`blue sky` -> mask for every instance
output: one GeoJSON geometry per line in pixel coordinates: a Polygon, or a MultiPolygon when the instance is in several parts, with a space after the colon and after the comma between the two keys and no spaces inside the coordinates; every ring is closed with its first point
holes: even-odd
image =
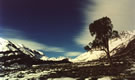
{"type": "Polygon", "coordinates": [[[23,44],[31,48],[36,49],[37,49],[44,52],[46,56],[53,57],[64,56],[73,57],[77,56],[81,54],[86,51],[82,48],[93,39],[90,36],[88,29],[88,26],[92,21],[102,17],[107,16],[111,18],[114,25],[114,28],[120,31],[123,30],[131,30],[134,28],[135,24],[135,18],[134,13],[135,15],[135,10],[133,9],[135,0],[120,0],[116,2],[117,1],[111,0],[0,0],[0,37],[10,40],[16,43],[23,44]]]}

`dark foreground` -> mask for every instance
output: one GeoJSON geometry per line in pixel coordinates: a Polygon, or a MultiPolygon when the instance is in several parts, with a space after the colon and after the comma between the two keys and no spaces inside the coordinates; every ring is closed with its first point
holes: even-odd
{"type": "Polygon", "coordinates": [[[106,77],[110,77],[110,80],[121,80],[125,79],[130,80],[134,80],[135,78],[135,73],[134,60],[130,61],[130,63],[125,60],[119,61],[114,61],[114,62],[113,66],[111,66],[104,60],[99,61],[101,62],[97,61],[88,62],[76,63],[71,63],[51,64],[38,65],[34,65],[30,67],[22,66],[16,69],[11,68],[11,67],[1,71],[2,72],[0,76],[1,80],[2,78],[4,79],[11,80],[9,79],[21,80],[28,80],[26,79],[33,80],[46,80],[51,78],[53,80],[55,78],[59,78],[59,79],[63,77],[69,77],[76,80],[86,80],[84,79],[89,78],[89,80],[98,80],[98,78],[106,77]]]}

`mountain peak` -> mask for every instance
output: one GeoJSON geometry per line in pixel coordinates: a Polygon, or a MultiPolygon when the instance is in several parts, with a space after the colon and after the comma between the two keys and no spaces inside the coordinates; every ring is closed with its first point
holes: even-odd
{"type": "Polygon", "coordinates": [[[4,51],[8,51],[12,49],[14,52],[14,48],[9,45],[13,44],[9,41],[5,39],[1,38],[0,39],[0,52],[4,51]]]}
{"type": "Polygon", "coordinates": [[[0,38],[0,45],[7,44],[9,44],[9,41],[3,38],[0,38]]]}
{"type": "Polygon", "coordinates": [[[2,38],[0,38],[0,63],[3,63],[5,65],[11,65],[15,63],[29,65],[37,64],[41,64],[48,61],[55,61],[53,62],[57,61],[61,61],[66,59],[65,57],[61,57],[57,58],[54,57],[50,58],[44,55],[45,54],[37,50],[31,49],[22,44],[15,44],[9,41],[2,38]]]}
{"type": "Polygon", "coordinates": [[[42,59],[40,58],[44,57],[44,54],[42,52],[35,50],[29,48],[24,46],[25,45],[17,45],[9,41],[2,38],[0,38],[0,59],[4,65],[8,65],[16,63],[23,64],[29,64],[27,63],[32,64],[34,62],[38,61],[42,61],[42,59]],[[28,60],[27,62],[25,61],[28,60]]]}
{"type": "MultiPolygon", "coordinates": [[[[109,42],[109,46],[110,54],[111,56],[115,54],[116,54],[117,50],[122,47],[126,47],[130,41],[133,41],[131,40],[135,39],[134,35],[135,37],[135,30],[133,31],[124,31],[120,32],[120,38],[115,38],[110,40],[109,42]]],[[[86,52],[80,55],[74,59],[73,58],[73,62],[83,62],[95,60],[99,59],[106,56],[105,52],[103,51],[95,51],[97,50],[93,51],[95,50],[91,51],[93,50],[86,52]]]]}

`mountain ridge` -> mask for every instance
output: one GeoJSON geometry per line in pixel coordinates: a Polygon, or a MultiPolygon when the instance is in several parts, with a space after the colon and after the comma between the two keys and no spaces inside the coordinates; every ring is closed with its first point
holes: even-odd
{"type": "Polygon", "coordinates": [[[9,66],[16,63],[19,64],[21,64],[29,66],[37,64],[48,64],[53,63],[57,62],[55,63],[69,62],[68,59],[64,58],[66,57],[53,58],[49,58],[46,56],[45,55],[45,54],[37,50],[31,49],[21,44],[18,45],[13,43],[10,41],[6,40],[2,38],[0,38],[0,64],[5,66],[9,66]]]}
{"type": "MultiPolygon", "coordinates": [[[[83,53],[79,56],[75,57],[77,58],[72,59],[64,57],[60,57],[56,58],[54,57],[48,58],[50,57],[45,56],[45,54],[37,50],[31,49],[22,44],[15,44],[10,41],[6,40],[2,38],[0,38],[0,55],[1,57],[2,53],[8,53],[3,55],[6,55],[8,57],[13,55],[17,55],[21,53],[22,53],[30,57],[31,58],[43,61],[58,61],[62,60],[67,59],[72,62],[85,62],[98,59],[105,57],[106,55],[104,51],[90,51],[83,53]]],[[[120,38],[116,38],[109,41],[110,47],[110,52],[111,54],[110,53],[111,56],[115,54],[119,48],[123,46],[126,47],[127,44],[134,39],[135,31],[122,31],[120,34],[120,38]]]]}
{"type": "MultiPolygon", "coordinates": [[[[131,40],[135,39],[134,35],[135,37],[135,30],[133,31],[124,31],[120,32],[120,38],[116,38],[112,39],[109,41],[109,44],[110,48],[109,46],[110,52],[111,57],[112,55],[116,54],[118,49],[123,46],[124,47],[126,47],[130,41],[133,41],[131,40]]],[[[106,53],[105,52],[100,50],[100,51],[93,50],[92,52],[92,50],[87,52],[86,52],[82,54],[74,59],[73,58],[73,62],[84,62],[89,61],[96,60],[100,58],[102,58],[106,56],[106,53]]]]}
{"type": "MultiPolygon", "coordinates": [[[[0,78],[9,79],[20,79],[24,80],[31,79],[37,79],[46,80],[50,78],[53,79],[58,78],[62,79],[62,77],[67,77],[75,79],[85,80],[86,78],[95,79],[105,78],[107,76],[109,80],[114,80],[112,79],[119,80],[124,79],[133,80],[135,73],[135,58],[134,60],[135,54],[135,33],[128,32],[124,32],[121,34],[121,38],[111,40],[110,42],[112,46],[110,47],[113,49],[110,49],[111,54],[111,58],[113,62],[113,66],[110,66],[109,63],[105,53],[100,53],[103,51],[96,51],[94,52],[99,52],[95,54],[105,54],[104,56],[101,56],[99,55],[99,58],[93,59],[91,59],[91,55],[95,55],[97,57],[94,53],[87,52],[81,55],[84,55],[79,57],[82,60],[74,61],[72,60],[73,63],[66,63],[56,64],[59,62],[55,62],[55,63],[52,61],[48,62],[52,64],[49,64],[43,63],[43,65],[41,64],[32,64],[32,66],[28,66],[24,68],[23,66],[18,68],[16,67],[19,65],[14,64],[12,68],[8,68],[2,71],[0,68],[0,71],[3,73],[0,73],[0,78]],[[6,72],[6,76],[5,74],[6,72]],[[15,67],[17,68],[14,68],[15,67]]],[[[29,60],[32,58],[25,56],[27,58],[24,58],[29,60]]],[[[47,56],[47,58],[43,60],[49,60],[47,56]]],[[[53,60],[57,58],[52,58],[53,60]]],[[[17,50],[12,49],[15,51],[17,50]]],[[[28,51],[30,50],[28,49],[27,49],[28,51]]],[[[65,61],[67,61],[66,58],[65,61]]],[[[27,63],[29,63],[28,61],[27,63]]],[[[0,67],[1,69],[1,65],[0,67]]]]}

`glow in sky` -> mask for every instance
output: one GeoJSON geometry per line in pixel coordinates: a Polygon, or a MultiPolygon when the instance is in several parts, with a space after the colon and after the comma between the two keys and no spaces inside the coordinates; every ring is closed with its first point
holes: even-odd
{"type": "Polygon", "coordinates": [[[92,5],[88,4],[91,0],[87,0],[89,1],[87,3],[87,5],[82,6],[85,8],[82,11],[82,12],[84,16],[84,23],[85,23],[84,27],[82,31],[77,38],[75,38],[76,43],[85,46],[83,45],[87,45],[92,39],[90,36],[90,34],[88,28],[89,24],[95,20],[96,20],[103,17],[107,16],[111,18],[113,26],[115,27],[113,28],[120,31],[127,30],[131,30],[131,31],[135,29],[135,7],[134,3],[135,5],[135,0],[92,0],[95,3],[95,5],[92,5]]]}
{"type": "Polygon", "coordinates": [[[121,31],[122,30],[134,30],[135,28],[135,15],[134,17],[135,11],[135,4],[134,6],[135,0],[82,0],[44,0],[40,1],[34,0],[0,0],[0,37],[10,40],[16,43],[23,44],[29,47],[30,48],[36,49],[44,51],[46,55],[50,57],[67,56],[71,57],[80,55],[82,53],[86,51],[82,48],[89,43],[92,39],[90,35],[88,27],[89,27],[89,24],[95,20],[100,18],[106,16],[110,17],[114,26],[114,29],[121,31]]]}

